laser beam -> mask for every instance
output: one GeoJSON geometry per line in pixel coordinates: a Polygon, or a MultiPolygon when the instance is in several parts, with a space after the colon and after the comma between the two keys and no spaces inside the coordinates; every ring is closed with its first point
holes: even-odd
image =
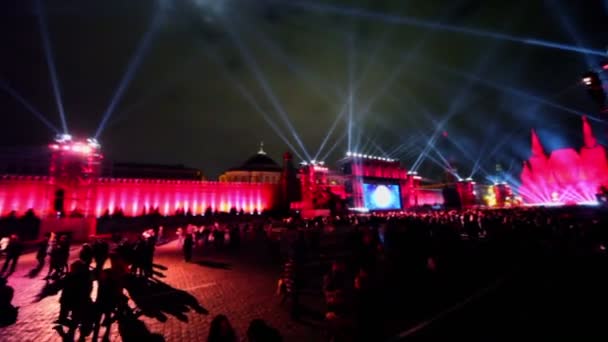
{"type": "Polygon", "coordinates": [[[13,88],[9,86],[6,82],[0,81],[0,89],[2,89],[14,98],[18,102],[21,104],[31,113],[38,119],[46,126],[50,129],[56,134],[60,133],[59,129],[52,124],[49,120],[32,105],[20,94],[13,88]]]}
{"type": "Polygon", "coordinates": [[[121,101],[123,96],[139,67],[146,52],[149,48],[153,38],[161,23],[163,16],[163,12],[157,7],[155,10],[154,16],[148,28],[137,47],[127,66],[126,70],[121,79],[115,93],[111,99],[109,104],[96,131],[95,136],[96,140],[100,136],[105,128],[107,122],[110,118],[121,101]]]}
{"type": "Polygon", "coordinates": [[[571,52],[601,56],[606,56],[604,51],[581,47],[529,37],[518,37],[503,33],[485,30],[469,27],[464,27],[446,24],[439,22],[398,15],[366,10],[361,8],[332,5],[324,3],[305,1],[287,0],[289,1],[276,1],[286,5],[317,12],[353,17],[371,20],[377,20],[389,24],[393,24],[404,25],[423,28],[430,30],[438,30],[469,35],[473,36],[517,43],[534,46],[554,49],[571,52]]]}
{"type": "Polygon", "coordinates": [[[232,29],[228,22],[225,26],[228,32],[240,53],[243,57],[249,68],[265,93],[274,109],[287,127],[298,145],[302,150],[304,155],[308,158],[304,160],[310,160],[312,159],[299,136],[290,121],[279,100],[275,95],[266,79],[260,70],[256,61],[240,38],[237,32],[232,29]]]}
{"type": "Polygon", "coordinates": [[[279,137],[291,150],[296,156],[302,160],[309,160],[304,158],[282,132],[281,130],[268,114],[264,111],[251,93],[245,86],[234,77],[232,75],[221,60],[216,51],[209,48],[205,50],[205,51],[212,61],[221,67],[222,74],[239,92],[244,98],[256,111],[279,137]]]}
{"type": "Polygon", "coordinates": [[[49,33],[48,24],[46,20],[46,14],[41,0],[37,0],[36,3],[38,24],[43,43],[43,47],[51,80],[55,100],[60,117],[63,133],[68,134],[68,128],[62,98],[61,91],[56,70],[52,47],[50,40],[49,33]]]}

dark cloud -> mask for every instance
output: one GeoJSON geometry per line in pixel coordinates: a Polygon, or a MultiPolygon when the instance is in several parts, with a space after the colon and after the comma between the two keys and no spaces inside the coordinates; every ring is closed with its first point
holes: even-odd
{"type": "MultiPolygon", "coordinates": [[[[507,145],[491,159],[505,159],[504,164],[526,155],[527,137],[522,133],[541,126],[557,135],[576,136],[580,126],[577,116],[544,106],[528,98],[500,92],[474,83],[466,94],[460,94],[467,80],[441,70],[437,65],[472,73],[490,50],[497,52],[478,76],[581,111],[592,112],[596,108],[576,82],[587,67],[585,55],[440,31],[332,14],[325,14],[288,5],[290,1],[258,1],[236,0],[129,1],[119,0],[89,1],[55,0],[44,1],[69,126],[75,134],[90,135],[95,131],[142,36],[149,30],[155,11],[163,9],[163,21],[101,139],[108,157],[124,161],[189,164],[213,175],[239,163],[256,150],[260,140],[276,159],[287,147],[227,76],[237,80],[269,115],[295,147],[299,146],[250,69],[251,63],[243,57],[226,28],[238,33],[310,154],[314,154],[343,107],[348,86],[350,62],[355,66],[355,79],[362,79],[355,98],[356,133],[362,133],[361,146],[367,145],[370,153],[394,149],[397,143],[433,128],[433,122],[440,121],[460,95],[464,103],[445,127],[451,139],[460,143],[471,157],[478,158],[487,146],[515,131],[518,142],[507,145]],[[361,115],[360,110],[374,97],[378,98],[367,115],[361,115]],[[395,80],[383,93],[379,92],[392,76],[395,80]],[[417,58],[404,58],[418,48],[417,58]],[[216,63],[209,53],[220,56],[221,64],[216,63]]],[[[575,44],[554,11],[557,5],[567,16],[580,39],[596,50],[607,44],[607,15],[600,1],[569,2],[511,1],[339,1],[322,0],[326,5],[359,7],[371,11],[436,20],[451,24],[575,44]]],[[[60,126],[35,13],[35,1],[14,1],[0,4],[0,78],[18,91],[53,122],[60,126]]],[[[7,94],[0,92],[0,110],[4,122],[0,129],[1,146],[45,144],[53,134],[7,94]]],[[[346,149],[346,139],[340,140],[348,126],[344,119],[339,122],[324,151],[339,142],[330,159],[337,159],[346,149]]],[[[441,148],[465,165],[470,164],[469,158],[446,142],[441,148]]],[[[569,145],[568,138],[547,138],[556,145],[569,145]]],[[[411,153],[405,164],[411,165],[418,154],[411,153]]],[[[425,170],[433,173],[432,164],[426,163],[425,170]]],[[[492,166],[496,160],[486,160],[492,166]]]]}

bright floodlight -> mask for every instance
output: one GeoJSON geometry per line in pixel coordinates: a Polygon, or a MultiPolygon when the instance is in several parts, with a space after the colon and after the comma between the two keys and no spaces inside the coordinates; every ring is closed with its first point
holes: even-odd
{"type": "Polygon", "coordinates": [[[55,139],[56,141],[61,143],[64,142],[68,142],[72,140],[72,136],[68,134],[58,134],[55,139]]]}
{"type": "Polygon", "coordinates": [[[346,154],[346,156],[350,157],[352,154],[349,150],[346,154]]]}
{"type": "Polygon", "coordinates": [[[593,81],[591,77],[584,77],[583,79],[583,83],[588,86],[592,85],[593,81]]]}
{"type": "Polygon", "coordinates": [[[94,148],[98,148],[100,147],[100,143],[94,138],[89,138],[87,139],[87,143],[90,147],[94,148]]]}

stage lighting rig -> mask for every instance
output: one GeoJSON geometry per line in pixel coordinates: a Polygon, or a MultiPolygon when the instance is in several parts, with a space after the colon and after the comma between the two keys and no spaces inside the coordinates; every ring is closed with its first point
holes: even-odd
{"type": "MultiPolygon", "coordinates": [[[[599,105],[601,109],[605,109],[606,105],[606,94],[601,80],[598,73],[594,71],[590,71],[583,75],[582,82],[586,89],[589,94],[595,102],[599,105]]],[[[602,65],[602,70],[604,67],[602,65]]]]}
{"type": "Polygon", "coordinates": [[[72,141],[72,136],[68,134],[57,134],[55,138],[55,142],[60,143],[66,143],[72,141]]]}

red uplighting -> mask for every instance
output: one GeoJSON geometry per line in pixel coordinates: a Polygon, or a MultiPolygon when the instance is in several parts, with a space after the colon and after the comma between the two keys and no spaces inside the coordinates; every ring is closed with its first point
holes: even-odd
{"type": "Polygon", "coordinates": [[[535,133],[532,134],[534,152],[522,169],[519,193],[527,204],[557,204],[576,203],[581,204],[597,202],[596,194],[600,186],[608,184],[608,162],[604,147],[598,144],[586,119],[583,118],[584,147],[578,152],[571,148],[555,150],[547,156],[543,150],[535,133]]]}
{"type": "MultiPolygon", "coordinates": [[[[261,212],[272,207],[277,185],[264,183],[227,183],[200,181],[188,181],[100,178],[89,184],[81,184],[75,187],[61,187],[66,191],[64,208],[67,213],[77,210],[88,216],[102,216],[106,211],[112,214],[119,208],[126,216],[135,216],[158,209],[162,215],[172,215],[179,209],[197,215],[202,215],[210,207],[212,211],[227,212],[234,209],[248,213],[261,212]]],[[[57,189],[49,177],[6,176],[0,179],[0,214],[4,215],[12,211],[22,214],[29,209],[33,209],[38,215],[53,214],[54,193],[57,189]]]]}
{"type": "Polygon", "coordinates": [[[65,141],[59,141],[55,144],[51,144],[50,147],[53,150],[60,150],[73,152],[77,154],[89,155],[95,153],[99,149],[99,145],[96,143],[86,142],[79,142],[81,141],[74,142],[70,140],[65,141]]]}
{"type": "Polygon", "coordinates": [[[604,64],[602,66],[603,71],[604,70],[608,70],[608,62],[604,64]]]}

